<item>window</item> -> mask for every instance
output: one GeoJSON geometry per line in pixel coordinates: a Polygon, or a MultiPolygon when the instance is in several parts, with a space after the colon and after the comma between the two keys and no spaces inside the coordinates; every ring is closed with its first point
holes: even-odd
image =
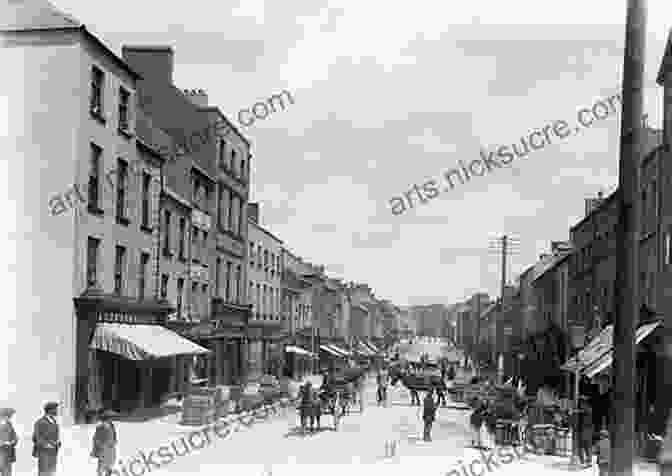
{"type": "Polygon", "coordinates": [[[203,297],[205,298],[204,305],[204,312],[205,314],[205,309],[207,305],[208,289],[208,288],[207,284],[202,284],[201,288],[203,297]]]}
{"type": "Polygon", "coordinates": [[[253,269],[254,265],[254,244],[253,242],[249,242],[249,255],[250,265],[253,269]]]}
{"type": "Polygon", "coordinates": [[[220,139],[219,144],[219,163],[220,167],[225,168],[227,168],[226,159],[226,143],[224,140],[220,139]]]}
{"type": "Polygon", "coordinates": [[[145,297],[146,281],[147,269],[150,257],[149,253],[142,252],[140,256],[140,264],[138,286],[138,298],[142,301],[145,297]]]}
{"type": "Polygon", "coordinates": [[[232,149],[231,152],[231,156],[230,167],[232,171],[233,171],[235,175],[238,175],[238,171],[236,161],[236,150],[232,149]]]}
{"type": "Polygon", "coordinates": [[[90,167],[88,189],[88,196],[89,208],[99,209],[99,205],[100,165],[100,159],[102,155],[102,149],[95,144],[91,143],[90,167]]]}
{"type": "Polygon", "coordinates": [[[119,130],[124,132],[128,132],[130,128],[129,125],[129,113],[130,93],[122,87],[120,87],[119,92],[119,130]]]}
{"type": "Polygon", "coordinates": [[[126,202],[128,167],[127,163],[123,159],[118,159],[117,164],[117,196],[116,217],[118,221],[123,221],[127,220],[126,213],[126,202]]]}
{"type": "Polygon", "coordinates": [[[96,116],[102,116],[103,112],[103,99],[104,77],[103,71],[95,66],[92,67],[91,88],[91,95],[90,112],[96,116]]]}
{"type": "Polygon", "coordinates": [[[114,292],[117,294],[122,294],[124,282],[123,281],[124,275],[125,259],[126,251],[125,247],[121,246],[116,246],[115,251],[115,261],[114,284],[114,292]]]}
{"type": "Polygon", "coordinates": [[[167,274],[162,274],[161,281],[161,285],[160,294],[162,299],[166,299],[167,297],[167,292],[169,279],[169,275],[167,274]]]}
{"type": "Polygon", "coordinates": [[[187,237],[186,234],[186,218],[182,217],[179,222],[179,259],[183,261],[186,260],[185,249],[185,245],[187,237]]]}
{"type": "Polygon", "coordinates": [[[258,269],[261,270],[262,268],[262,249],[261,245],[258,245],[257,250],[257,261],[258,269]]]}
{"type": "Polygon", "coordinates": [[[269,264],[268,261],[269,255],[268,250],[264,250],[264,259],[263,261],[264,265],[264,269],[267,273],[268,271],[269,264]]]}
{"type": "Polygon", "coordinates": [[[234,203],[233,203],[235,195],[234,196],[233,192],[229,191],[228,212],[227,219],[228,217],[227,226],[227,230],[232,231],[235,229],[233,225],[234,221],[234,203]]]}
{"type": "Polygon", "coordinates": [[[217,297],[221,297],[220,289],[221,279],[220,281],[221,265],[221,258],[217,257],[216,261],[215,272],[215,292],[217,297]]]}
{"type": "Polygon", "coordinates": [[[164,243],[163,252],[164,256],[169,257],[171,256],[171,245],[170,241],[171,229],[171,211],[165,211],[164,216],[164,243]]]}
{"type": "Polygon", "coordinates": [[[232,269],[232,263],[227,261],[226,268],[226,273],[225,278],[226,282],[225,295],[225,301],[230,303],[231,299],[231,283],[232,275],[231,277],[232,269]]]}
{"type": "Polygon", "coordinates": [[[667,231],[664,236],[664,265],[667,266],[672,265],[672,226],[668,226],[667,231]]]}
{"type": "Polygon", "coordinates": [[[245,228],[244,227],[247,222],[244,218],[246,213],[246,206],[245,202],[241,199],[239,199],[239,212],[238,231],[238,235],[239,237],[243,237],[245,228]]]}
{"type": "Polygon", "coordinates": [[[254,296],[254,285],[252,281],[249,282],[249,283],[248,302],[253,300],[254,296]]]}
{"type": "Polygon", "coordinates": [[[201,260],[203,264],[207,264],[207,256],[208,258],[207,250],[208,236],[208,232],[203,230],[202,235],[202,241],[201,256],[201,260]]]}
{"type": "Polygon", "coordinates": [[[256,292],[257,312],[257,319],[263,312],[263,304],[261,290],[261,286],[258,282],[256,285],[256,292]]]}
{"type": "Polygon", "coordinates": [[[87,287],[93,286],[97,284],[97,268],[99,254],[99,250],[100,240],[95,238],[89,237],[87,244],[87,287]]]}
{"type": "Polygon", "coordinates": [[[241,265],[238,265],[236,271],[236,302],[240,304],[242,301],[242,270],[241,265]]]}
{"type": "Polygon", "coordinates": [[[181,318],[182,312],[183,294],[184,282],[184,278],[178,278],[177,283],[177,316],[181,318]]]}
{"type": "Polygon", "coordinates": [[[143,171],[142,186],[142,215],[141,226],[149,229],[150,221],[150,193],[151,175],[143,171]]]}
{"type": "Polygon", "coordinates": [[[192,230],[191,251],[192,261],[195,262],[199,262],[198,245],[198,228],[194,226],[192,226],[192,230]]]}
{"type": "Polygon", "coordinates": [[[198,290],[197,283],[192,283],[191,296],[191,310],[192,316],[197,315],[199,313],[197,305],[198,305],[198,290]]]}
{"type": "Polygon", "coordinates": [[[240,235],[240,226],[241,221],[240,218],[240,199],[237,195],[233,194],[231,202],[231,213],[230,230],[232,233],[240,235]]]}

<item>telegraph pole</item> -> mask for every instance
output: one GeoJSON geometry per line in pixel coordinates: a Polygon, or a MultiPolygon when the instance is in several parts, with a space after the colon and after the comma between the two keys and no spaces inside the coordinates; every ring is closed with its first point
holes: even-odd
{"type": "Polygon", "coordinates": [[[633,476],[634,447],[635,367],[635,331],[639,317],[639,232],[640,228],[639,189],[639,161],[642,156],[644,133],[642,126],[644,59],[646,24],[646,11],[645,0],[628,0],[622,91],[622,112],[619,165],[619,215],[617,249],[617,301],[614,326],[614,402],[613,426],[611,430],[611,461],[610,473],[619,476],[633,476]]]}

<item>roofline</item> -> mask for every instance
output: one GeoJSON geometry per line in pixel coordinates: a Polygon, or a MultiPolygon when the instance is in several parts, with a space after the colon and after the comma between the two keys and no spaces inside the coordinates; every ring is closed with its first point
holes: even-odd
{"type": "Polygon", "coordinates": [[[200,107],[199,110],[206,112],[217,112],[224,120],[236,133],[245,143],[249,147],[247,148],[251,148],[251,143],[248,138],[243,135],[240,131],[228,118],[221,110],[218,106],[207,106],[205,107],[200,107]]]}
{"type": "Polygon", "coordinates": [[[250,217],[248,217],[248,224],[252,224],[256,225],[259,229],[269,235],[277,241],[283,246],[284,242],[276,236],[250,217]]]}
{"type": "Polygon", "coordinates": [[[124,60],[117,55],[111,50],[99,39],[88,30],[85,25],[78,28],[85,36],[95,44],[101,48],[107,55],[111,57],[116,64],[123,69],[135,80],[139,80],[143,79],[141,75],[130,67],[124,60]]]}
{"type": "Polygon", "coordinates": [[[136,144],[150,152],[156,158],[160,159],[164,164],[166,160],[165,156],[160,153],[156,147],[160,147],[158,146],[149,144],[137,136],[136,137],[136,144]]]}
{"type": "Polygon", "coordinates": [[[590,218],[596,213],[600,211],[609,204],[613,200],[614,200],[620,189],[617,188],[616,190],[612,192],[609,196],[605,198],[601,204],[595,208],[588,214],[585,216],[577,223],[570,228],[570,233],[582,225],[590,218]]]}

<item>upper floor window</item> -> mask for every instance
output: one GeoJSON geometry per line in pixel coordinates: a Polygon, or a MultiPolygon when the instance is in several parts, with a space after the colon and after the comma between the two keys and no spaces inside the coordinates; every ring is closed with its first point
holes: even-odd
{"type": "Polygon", "coordinates": [[[117,294],[122,294],[124,285],[124,272],[125,268],[126,248],[122,246],[116,246],[115,253],[115,260],[114,283],[114,292],[117,294]]]}
{"type": "Polygon", "coordinates": [[[144,172],[142,177],[142,222],[141,226],[149,229],[150,219],[150,193],[151,175],[145,172],[144,172]]]}
{"type": "Polygon", "coordinates": [[[95,144],[91,143],[89,180],[88,187],[88,197],[89,207],[95,209],[99,209],[100,172],[100,168],[101,166],[100,161],[102,154],[102,149],[95,144]]]}
{"type": "Polygon", "coordinates": [[[179,260],[186,260],[185,249],[185,243],[187,238],[186,235],[186,219],[182,217],[179,222],[179,260]]]}
{"type": "Polygon", "coordinates": [[[196,262],[200,262],[200,257],[198,251],[198,228],[194,226],[192,226],[191,238],[191,251],[192,261],[196,262]]]}
{"type": "Polygon", "coordinates": [[[219,146],[218,150],[219,154],[219,163],[220,167],[225,168],[227,168],[226,157],[226,143],[223,139],[219,139],[219,146]]]}
{"type": "Polygon", "coordinates": [[[161,285],[160,294],[162,299],[166,299],[167,297],[168,290],[169,276],[168,274],[162,274],[161,279],[161,285]]]}
{"type": "Polygon", "coordinates": [[[123,160],[118,158],[117,171],[117,192],[116,215],[117,220],[122,222],[127,220],[126,207],[127,186],[128,170],[128,164],[123,160]]]}
{"type": "Polygon", "coordinates": [[[240,176],[242,179],[246,179],[246,162],[245,160],[241,160],[240,165],[240,176]]]}
{"type": "Polygon", "coordinates": [[[237,150],[233,149],[231,151],[231,156],[230,167],[234,173],[234,174],[238,175],[238,173],[236,161],[236,151],[237,150]]]}
{"type": "Polygon", "coordinates": [[[141,300],[145,298],[146,280],[147,273],[147,269],[150,257],[149,253],[142,252],[140,258],[140,263],[138,285],[138,298],[141,300]]]}
{"type": "Polygon", "coordinates": [[[217,257],[216,261],[215,272],[215,292],[218,297],[220,297],[221,293],[221,287],[220,289],[221,282],[220,278],[221,268],[221,258],[217,257]]]}
{"type": "Polygon", "coordinates": [[[98,270],[99,249],[100,245],[100,240],[89,236],[87,244],[87,287],[97,284],[98,270]]]}
{"type": "Polygon", "coordinates": [[[119,93],[119,130],[123,132],[129,132],[130,128],[130,94],[127,90],[120,86],[119,93]]]}
{"type": "Polygon", "coordinates": [[[664,266],[668,266],[672,265],[672,226],[668,226],[667,230],[664,236],[664,266]]]}
{"type": "Polygon", "coordinates": [[[253,242],[249,242],[249,254],[250,266],[254,267],[254,244],[253,242]]]}
{"type": "Polygon", "coordinates": [[[171,229],[171,211],[164,211],[164,237],[163,244],[164,242],[163,250],[163,254],[167,257],[171,256],[171,245],[170,241],[171,229]]]}
{"type": "Polygon", "coordinates": [[[178,278],[177,283],[177,315],[179,318],[182,314],[183,293],[184,283],[184,278],[178,278]]]}
{"type": "Polygon", "coordinates": [[[91,95],[90,112],[96,116],[102,116],[103,112],[103,101],[104,79],[104,74],[102,70],[95,66],[92,67],[91,82],[91,95]]]}

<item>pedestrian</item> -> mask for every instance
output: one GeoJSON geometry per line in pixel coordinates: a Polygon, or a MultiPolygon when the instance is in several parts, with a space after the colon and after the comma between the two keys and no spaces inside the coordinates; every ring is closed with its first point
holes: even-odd
{"type": "Polygon", "coordinates": [[[386,400],[386,378],[382,373],[378,373],[377,380],[377,401],[379,407],[384,404],[386,400]]]}
{"type": "Polygon", "coordinates": [[[410,388],[411,398],[411,406],[416,406],[414,405],[420,406],[420,401],[418,392],[416,388],[410,388]]]}
{"type": "Polygon", "coordinates": [[[54,476],[56,472],[58,452],[61,446],[61,442],[59,436],[59,426],[56,420],[58,413],[58,403],[54,402],[49,402],[44,405],[44,415],[36,421],[32,438],[33,442],[33,455],[38,461],[38,476],[54,476]]]}
{"type": "Polygon", "coordinates": [[[360,413],[363,413],[364,407],[364,397],[365,381],[365,377],[363,374],[358,380],[358,396],[360,411],[360,413]]]}
{"type": "Polygon", "coordinates": [[[610,456],[610,443],[609,432],[605,429],[600,430],[600,437],[596,446],[595,450],[597,456],[597,460],[599,469],[599,476],[608,476],[609,472],[610,456]]]}
{"type": "Polygon", "coordinates": [[[472,432],[472,447],[479,449],[483,447],[481,439],[481,427],[483,422],[483,418],[484,402],[478,402],[477,400],[474,406],[475,407],[470,416],[470,424],[472,432]]]}
{"type": "Polygon", "coordinates": [[[320,431],[321,415],[321,400],[317,390],[313,389],[312,391],[311,408],[312,406],[310,427],[311,431],[315,431],[315,423],[317,431],[320,431]]]}
{"type": "Polygon", "coordinates": [[[447,403],[446,404],[445,388],[445,384],[442,379],[442,381],[436,386],[437,397],[438,395],[438,400],[437,404],[442,406],[445,407],[447,403]]]}
{"type": "Polygon", "coordinates": [[[592,464],[593,429],[593,420],[592,409],[589,405],[587,396],[581,396],[581,401],[578,415],[579,419],[579,455],[580,463],[589,468],[592,464]]]}
{"type": "Polygon", "coordinates": [[[309,422],[310,415],[313,413],[311,408],[312,404],[311,400],[312,396],[312,385],[310,381],[308,381],[300,388],[300,402],[299,407],[300,419],[300,423],[302,431],[306,431],[305,430],[309,422]]]}
{"type": "Polygon", "coordinates": [[[436,404],[433,398],[433,391],[429,390],[426,395],[424,400],[423,417],[424,425],[424,429],[423,440],[427,442],[431,442],[431,431],[433,423],[435,418],[436,412],[436,404]]]}
{"type": "Polygon", "coordinates": [[[453,381],[455,378],[455,370],[453,366],[451,366],[448,371],[447,377],[449,381],[453,381]]]}
{"type": "Polygon", "coordinates": [[[16,433],[11,422],[11,418],[14,414],[15,410],[11,408],[0,408],[0,476],[12,476],[12,466],[16,459],[16,451],[15,451],[18,441],[16,433]]]}
{"type": "Polygon", "coordinates": [[[101,413],[99,417],[99,423],[96,429],[93,437],[92,446],[91,457],[98,459],[97,476],[111,476],[114,464],[116,459],[117,435],[116,429],[111,419],[114,415],[113,411],[107,410],[101,413]]]}

